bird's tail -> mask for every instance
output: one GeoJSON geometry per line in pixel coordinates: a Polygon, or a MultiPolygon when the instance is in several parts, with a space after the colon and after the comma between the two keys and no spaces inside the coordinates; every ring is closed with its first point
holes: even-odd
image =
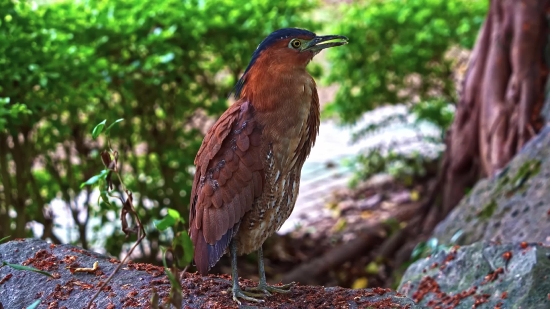
{"type": "Polygon", "coordinates": [[[194,262],[198,270],[201,275],[206,275],[211,268],[218,262],[225,252],[239,227],[239,222],[231,228],[213,245],[208,244],[205,239],[203,233],[200,229],[193,231],[192,236],[192,240],[195,245],[194,252],[194,262]]]}
{"type": "Polygon", "coordinates": [[[208,254],[208,245],[203,235],[202,230],[196,230],[191,233],[192,242],[194,243],[194,262],[199,272],[203,276],[207,274],[210,268],[208,254]]]}

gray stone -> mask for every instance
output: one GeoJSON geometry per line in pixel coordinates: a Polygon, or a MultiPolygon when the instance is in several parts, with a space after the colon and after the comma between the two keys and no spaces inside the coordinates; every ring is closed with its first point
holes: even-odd
{"type": "Polygon", "coordinates": [[[421,305],[425,305],[431,308],[453,308],[457,309],[484,308],[504,308],[508,309],[521,308],[527,309],[550,308],[550,301],[547,296],[550,291],[550,248],[535,244],[498,244],[487,242],[481,242],[471,245],[439,252],[430,257],[415,262],[409,267],[404,275],[398,291],[415,300],[421,305]],[[478,306],[474,306],[477,300],[478,306]]]}
{"type": "Polygon", "coordinates": [[[512,242],[530,241],[550,244],[550,127],[547,126],[523,148],[505,168],[497,175],[491,179],[486,179],[479,181],[469,194],[457,206],[436,228],[433,235],[443,243],[450,243],[451,238],[458,233],[462,233],[456,244],[463,245],[470,244],[482,240],[488,240],[512,242]]]}
{"type": "MultiPolygon", "coordinates": [[[[37,299],[42,300],[38,308],[57,308],[80,309],[86,306],[101,284],[113,272],[120,262],[109,257],[68,245],[52,245],[41,240],[27,239],[0,244],[0,262],[31,266],[49,272],[54,278],[33,272],[17,270],[7,266],[0,268],[0,303],[6,309],[21,309],[30,305],[37,299]],[[67,266],[91,268],[96,260],[99,264],[98,269],[91,273],[71,272],[67,266]]],[[[402,308],[413,309],[422,307],[415,305],[413,301],[387,289],[366,289],[354,290],[335,287],[304,286],[298,285],[289,294],[269,296],[261,306],[250,306],[243,302],[242,308],[366,308],[402,308]]],[[[163,268],[147,264],[132,263],[123,266],[94,301],[94,309],[137,308],[151,308],[150,303],[153,287],[157,292],[161,301],[168,296],[171,286],[163,268]]],[[[181,281],[183,303],[182,308],[238,308],[228,291],[230,284],[230,275],[211,275],[202,277],[194,273],[185,273],[181,281]]],[[[240,284],[244,286],[254,286],[255,282],[240,279],[240,284]]]]}

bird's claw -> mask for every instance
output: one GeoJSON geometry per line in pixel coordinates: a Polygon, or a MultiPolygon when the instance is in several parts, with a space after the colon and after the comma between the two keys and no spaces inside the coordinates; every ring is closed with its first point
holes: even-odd
{"type": "Polygon", "coordinates": [[[291,282],[291,283],[279,286],[271,286],[267,284],[262,284],[261,282],[258,286],[249,288],[248,287],[244,290],[248,291],[263,292],[267,296],[271,296],[272,294],[273,293],[286,294],[290,293],[291,288],[295,286],[295,282],[291,282]]]}
{"type": "Polygon", "coordinates": [[[230,289],[232,290],[233,298],[234,301],[241,305],[241,301],[239,301],[239,298],[249,301],[254,302],[264,302],[264,300],[260,299],[256,299],[258,298],[262,298],[266,296],[263,294],[257,294],[246,291],[244,291],[239,288],[235,289],[230,289]]]}

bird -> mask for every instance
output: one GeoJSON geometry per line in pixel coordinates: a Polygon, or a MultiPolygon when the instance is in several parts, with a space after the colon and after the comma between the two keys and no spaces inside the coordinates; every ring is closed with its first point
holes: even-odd
{"type": "Polygon", "coordinates": [[[194,246],[193,261],[199,273],[205,276],[227,251],[231,258],[233,300],[240,304],[240,299],[259,303],[272,293],[289,293],[294,283],[275,287],[267,284],[263,259],[262,246],[265,240],[279,229],[292,212],[298,195],[302,167],[314,144],[319,131],[320,119],[320,105],[315,81],[305,68],[322,49],[348,44],[348,38],[341,35],[318,36],[309,30],[297,28],[283,28],[270,33],[256,48],[247,67],[231,92],[235,100],[208,131],[195,158],[195,172],[190,199],[189,234],[194,246]],[[258,254],[259,282],[257,287],[242,290],[238,281],[237,256],[254,252],[258,254]]]}

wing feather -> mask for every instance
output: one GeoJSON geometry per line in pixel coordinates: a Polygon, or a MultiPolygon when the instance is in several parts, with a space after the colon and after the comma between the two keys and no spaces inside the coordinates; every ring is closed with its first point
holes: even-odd
{"type": "Polygon", "coordinates": [[[253,184],[249,184],[245,191],[244,190],[243,195],[245,199],[245,204],[250,204],[254,202],[253,189],[253,184]]]}
{"type": "Polygon", "coordinates": [[[224,186],[226,184],[227,180],[231,178],[232,174],[232,172],[228,169],[230,168],[223,168],[219,173],[219,175],[217,179],[220,186],[224,186]]]}
{"type": "Polygon", "coordinates": [[[231,200],[227,202],[224,201],[226,207],[223,208],[226,209],[227,213],[227,219],[229,229],[231,226],[231,222],[239,221],[240,215],[235,212],[235,208],[231,202],[231,200]]]}
{"type": "Polygon", "coordinates": [[[218,208],[217,211],[219,214],[220,225],[219,226],[219,230],[226,232],[230,227],[231,229],[230,222],[230,218],[229,209],[228,205],[225,205],[225,207],[218,208]]]}
{"type": "Polygon", "coordinates": [[[258,172],[254,172],[253,175],[254,197],[256,198],[260,196],[263,186],[263,179],[262,175],[258,172]]]}
{"type": "MultiPolygon", "coordinates": [[[[295,151],[294,158],[301,166],[305,161],[308,156],[309,156],[311,149],[315,143],[317,136],[319,132],[320,118],[320,109],[318,93],[315,89],[312,94],[312,99],[310,107],[310,111],[307,120],[306,125],[307,123],[305,134],[301,134],[301,137],[298,148],[305,151],[295,151]]],[[[312,80],[314,84],[316,82],[312,80]]]]}
{"type": "Polygon", "coordinates": [[[195,247],[194,261],[200,273],[204,275],[221,258],[234,235],[237,233],[241,219],[252,208],[255,198],[259,197],[263,188],[264,171],[262,162],[261,145],[261,133],[262,129],[254,119],[254,110],[252,105],[248,102],[239,101],[232,105],[220,118],[207,134],[195,159],[196,171],[191,196],[190,219],[190,234],[195,247]]]}
{"type": "Polygon", "coordinates": [[[221,208],[223,205],[223,198],[222,200],[221,194],[216,194],[211,198],[212,204],[213,204],[215,208],[221,208]]]}
{"type": "Polygon", "coordinates": [[[244,152],[245,152],[248,150],[249,146],[249,139],[247,135],[245,135],[246,131],[242,134],[240,135],[237,141],[237,145],[240,150],[244,152]]]}
{"type": "Polygon", "coordinates": [[[205,207],[205,208],[202,209],[203,215],[202,229],[204,237],[204,239],[205,237],[207,244],[209,239],[212,239],[216,237],[214,235],[213,237],[214,229],[212,228],[204,228],[206,227],[210,227],[211,225],[210,221],[211,219],[210,212],[209,214],[209,209],[205,207]]]}
{"type": "Polygon", "coordinates": [[[240,158],[237,157],[237,155],[233,154],[234,158],[232,161],[227,163],[227,169],[232,173],[236,171],[238,169],[239,163],[240,158]]]}
{"type": "Polygon", "coordinates": [[[235,197],[234,202],[233,202],[235,207],[238,208],[238,213],[241,215],[243,215],[249,210],[245,208],[246,202],[244,195],[245,194],[237,194],[235,197]]]}

